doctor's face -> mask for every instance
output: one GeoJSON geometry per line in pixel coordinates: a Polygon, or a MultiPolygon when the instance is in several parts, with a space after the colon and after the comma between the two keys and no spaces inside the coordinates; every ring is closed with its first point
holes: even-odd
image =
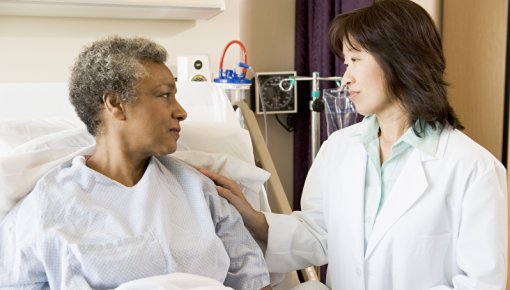
{"type": "MultiPolygon", "coordinates": [[[[372,55],[362,48],[358,50],[350,46],[348,42],[344,40],[343,46],[344,62],[346,66],[346,70],[343,76],[343,84],[347,85],[349,92],[351,101],[355,104],[356,110],[363,115],[382,114],[393,106],[387,94],[386,83],[383,70],[372,55]]],[[[360,47],[357,43],[353,42],[353,46],[360,47]]]]}
{"type": "Polygon", "coordinates": [[[126,104],[126,114],[128,130],[128,134],[126,137],[129,141],[130,151],[135,152],[144,156],[158,156],[173,153],[176,149],[180,131],[180,122],[186,119],[187,114],[176,99],[176,84],[173,75],[164,63],[148,62],[143,62],[147,75],[138,82],[136,86],[136,99],[132,102],[126,104]]]}

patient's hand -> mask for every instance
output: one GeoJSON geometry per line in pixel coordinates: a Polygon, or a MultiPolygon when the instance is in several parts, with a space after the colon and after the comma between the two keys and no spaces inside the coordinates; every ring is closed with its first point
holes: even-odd
{"type": "MultiPolygon", "coordinates": [[[[254,209],[247,200],[236,182],[222,175],[203,168],[197,168],[200,172],[211,179],[216,185],[218,194],[229,201],[240,213],[246,226],[251,229],[256,236],[256,238],[265,243],[267,243],[268,231],[268,225],[264,215],[260,212],[254,209]]],[[[267,290],[271,288],[263,288],[267,290]]]]}

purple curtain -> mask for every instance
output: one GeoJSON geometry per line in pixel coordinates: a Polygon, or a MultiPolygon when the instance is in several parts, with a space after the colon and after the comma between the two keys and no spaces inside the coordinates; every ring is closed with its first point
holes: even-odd
{"type": "MultiPolygon", "coordinates": [[[[346,12],[370,4],[373,0],[296,0],[295,55],[295,70],[299,76],[311,76],[312,72],[319,72],[319,76],[341,76],[345,69],[343,64],[330,50],[327,35],[330,21],[339,13],[346,12]]],[[[294,152],[293,157],[294,165],[293,176],[294,180],[293,187],[293,208],[299,211],[301,194],[306,176],[312,162],[311,143],[311,114],[310,110],[311,88],[310,82],[298,82],[298,111],[295,119],[294,136],[294,152]]],[[[325,140],[327,136],[325,115],[321,113],[321,141],[325,140]]],[[[329,88],[334,86],[334,82],[320,82],[320,89],[329,88]]]]}

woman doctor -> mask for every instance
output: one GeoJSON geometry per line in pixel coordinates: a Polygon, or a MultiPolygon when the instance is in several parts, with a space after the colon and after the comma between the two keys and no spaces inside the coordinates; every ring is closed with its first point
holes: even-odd
{"type": "Polygon", "coordinates": [[[445,64],[440,37],[430,16],[418,5],[408,0],[385,0],[347,14],[339,15],[332,21],[329,32],[330,42],[333,52],[344,60],[347,67],[343,80],[358,111],[366,117],[362,122],[334,133],[322,146],[308,174],[303,191],[301,210],[288,215],[256,212],[245,201],[236,183],[215,173],[202,170],[218,185],[218,192],[239,209],[245,222],[260,240],[267,243],[265,257],[271,272],[286,271],[329,263],[326,284],[332,289],[408,290],[427,289],[504,289],[507,275],[507,191],[505,168],[489,152],[459,131],[462,127],[447,99],[444,76],[445,64]]]}

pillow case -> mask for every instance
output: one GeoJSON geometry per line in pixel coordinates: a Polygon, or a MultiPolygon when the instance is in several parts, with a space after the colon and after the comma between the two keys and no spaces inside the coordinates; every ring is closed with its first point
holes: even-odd
{"type": "Polygon", "coordinates": [[[48,134],[78,127],[84,127],[84,125],[81,121],[74,119],[50,118],[39,119],[33,118],[34,119],[16,120],[10,120],[0,121],[0,156],[4,156],[12,153],[13,149],[22,144],[41,136],[48,134]]]}
{"type": "Polygon", "coordinates": [[[269,211],[269,205],[266,195],[261,190],[263,185],[270,178],[270,173],[249,163],[243,161],[227,154],[217,153],[210,153],[192,150],[194,151],[177,151],[170,155],[177,158],[195,167],[203,167],[226,176],[237,181],[246,198],[255,209],[266,211],[269,211]]]}
{"type": "MultiPolygon", "coordinates": [[[[195,166],[200,166],[212,169],[228,176],[238,181],[254,207],[261,209],[268,209],[267,199],[259,194],[263,184],[269,177],[269,173],[255,166],[253,161],[251,146],[246,146],[249,141],[249,135],[246,130],[233,126],[222,126],[218,123],[209,124],[188,122],[185,126],[183,121],[183,129],[180,140],[178,151],[174,153],[175,156],[195,166]]],[[[43,135],[19,145],[12,150],[11,154],[0,156],[0,220],[2,220],[11,208],[22,198],[31,191],[36,182],[50,169],[69,160],[78,155],[91,155],[95,150],[95,140],[83,126],[63,130],[43,135]]]]}
{"type": "Polygon", "coordinates": [[[181,136],[178,142],[178,150],[191,150],[215,153],[221,153],[228,154],[251,164],[255,164],[253,150],[249,132],[236,124],[235,125],[217,122],[191,121],[185,121],[181,123],[181,136]]]}

